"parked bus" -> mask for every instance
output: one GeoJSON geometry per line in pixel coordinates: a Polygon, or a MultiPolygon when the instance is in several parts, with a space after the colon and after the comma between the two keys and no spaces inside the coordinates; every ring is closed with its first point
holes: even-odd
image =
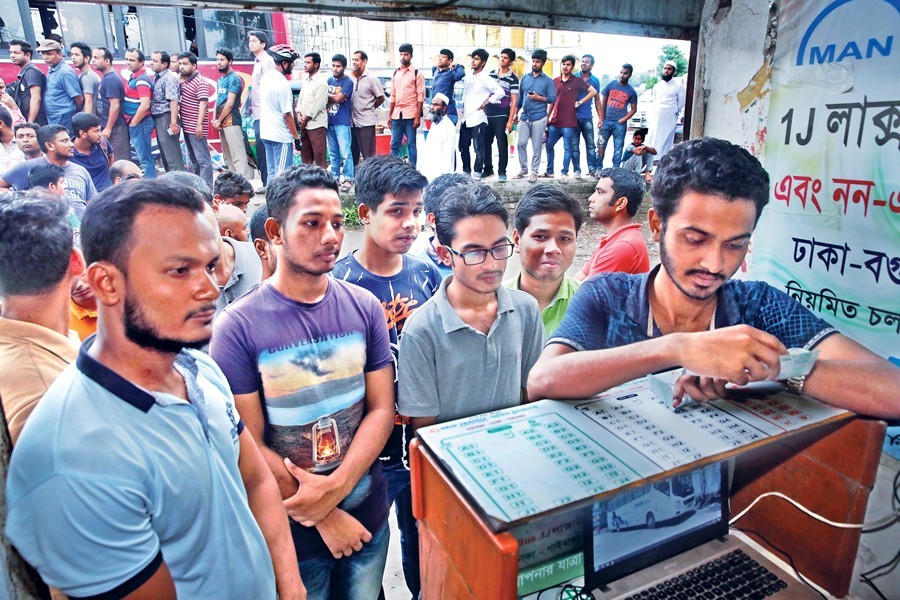
{"type": "Polygon", "coordinates": [[[622,529],[640,527],[653,528],[659,523],[685,516],[695,511],[695,492],[690,472],[652,484],[614,498],[606,507],[607,525],[609,530],[618,531],[622,529]]]}

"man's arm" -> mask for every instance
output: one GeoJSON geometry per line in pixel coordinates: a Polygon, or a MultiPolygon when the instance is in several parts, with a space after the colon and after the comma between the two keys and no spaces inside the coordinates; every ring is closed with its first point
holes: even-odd
{"type": "Polygon", "coordinates": [[[364,473],[372,466],[387,441],[394,423],[394,366],[390,364],[380,369],[365,374],[366,412],[353,439],[352,443],[339,467],[328,476],[311,474],[286,460],[287,468],[300,483],[298,492],[283,502],[290,517],[306,526],[315,525],[328,515],[350,493],[364,473]]]}
{"type": "Polygon", "coordinates": [[[85,104],[85,98],[83,94],[72,97],[72,99],[76,106],[76,112],[81,112],[85,104]]]}
{"type": "Polygon", "coordinates": [[[264,419],[259,392],[234,395],[235,405],[245,425],[245,430],[249,432],[256,443],[258,450],[274,476],[282,499],[287,499],[294,495],[298,488],[297,481],[286,469],[283,458],[277,453],[266,445],[264,439],[264,419]]]}
{"type": "Polygon", "coordinates": [[[602,118],[600,118],[602,106],[601,102],[602,96],[597,89],[590,85],[595,91],[594,100],[595,108],[599,119],[602,123],[602,118]]]}
{"type": "Polygon", "coordinates": [[[272,559],[278,595],[280,599],[294,598],[299,600],[306,597],[305,590],[299,573],[296,553],[291,535],[286,513],[281,501],[278,486],[251,434],[245,429],[239,436],[240,450],[239,467],[247,495],[249,507],[264,536],[272,559]]]}
{"type": "Polygon", "coordinates": [[[143,119],[149,117],[150,105],[150,96],[145,97],[141,97],[139,101],[139,105],[134,115],[130,124],[132,127],[143,121],[143,119]]]}
{"type": "Polygon", "coordinates": [[[627,123],[636,112],[637,110],[637,98],[635,97],[634,101],[630,102],[631,108],[629,112],[621,119],[617,122],[622,123],[627,123]]]}
{"type": "Polygon", "coordinates": [[[117,98],[109,98],[109,112],[107,121],[101,133],[107,139],[111,137],[112,130],[120,113],[120,100],[117,98]]]}
{"type": "Polygon", "coordinates": [[[592,86],[588,85],[588,91],[586,95],[582,98],[576,102],[576,108],[580,106],[589,102],[593,98],[597,95],[595,90],[592,86]]]}
{"type": "Polygon", "coordinates": [[[605,115],[606,105],[608,99],[608,95],[601,92],[600,97],[600,103],[598,109],[598,128],[603,126],[601,125],[605,119],[605,115]]]}
{"type": "Polygon", "coordinates": [[[95,94],[85,92],[83,96],[84,101],[83,104],[83,112],[90,114],[94,114],[94,102],[95,94]]]}
{"type": "Polygon", "coordinates": [[[424,104],[425,90],[424,79],[424,75],[420,73],[419,75],[415,77],[416,103],[416,109],[414,119],[414,128],[418,129],[424,104]]]}
{"type": "Polygon", "coordinates": [[[31,92],[29,110],[28,121],[33,123],[37,121],[41,106],[42,98],[41,87],[38,85],[33,85],[29,88],[31,92]]]}
{"type": "Polygon", "coordinates": [[[204,121],[208,118],[208,99],[199,101],[198,116],[197,127],[195,132],[197,137],[201,139],[203,138],[203,125],[204,121]]]}
{"type": "Polygon", "coordinates": [[[173,99],[169,101],[170,111],[170,123],[169,127],[171,130],[172,135],[177,136],[180,134],[180,129],[178,124],[179,114],[179,104],[177,99],[173,99]]]}

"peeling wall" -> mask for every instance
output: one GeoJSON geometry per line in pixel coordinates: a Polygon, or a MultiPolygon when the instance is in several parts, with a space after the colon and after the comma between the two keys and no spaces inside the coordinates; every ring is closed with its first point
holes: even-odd
{"type": "Polygon", "coordinates": [[[771,76],[775,42],[777,2],[762,2],[758,0],[705,0],[699,39],[692,136],[706,135],[730,140],[747,148],[764,162],[771,76]]]}

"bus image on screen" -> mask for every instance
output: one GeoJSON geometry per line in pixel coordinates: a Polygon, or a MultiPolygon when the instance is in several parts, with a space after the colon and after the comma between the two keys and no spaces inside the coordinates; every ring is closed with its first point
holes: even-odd
{"type": "Polygon", "coordinates": [[[669,521],[693,512],[695,496],[690,474],[683,474],[643,488],[635,492],[635,496],[623,504],[607,512],[607,527],[613,531],[636,527],[654,528],[658,523],[669,521]]]}

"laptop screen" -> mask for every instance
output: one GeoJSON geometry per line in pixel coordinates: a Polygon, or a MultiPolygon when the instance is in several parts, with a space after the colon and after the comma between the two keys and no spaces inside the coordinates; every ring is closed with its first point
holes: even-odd
{"type": "Polygon", "coordinates": [[[716,538],[725,536],[728,530],[727,485],[727,464],[723,462],[710,465],[627,491],[600,502],[593,503],[591,518],[592,536],[585,536],[585,581],[587,589],[592,590],[716,538]]]}

